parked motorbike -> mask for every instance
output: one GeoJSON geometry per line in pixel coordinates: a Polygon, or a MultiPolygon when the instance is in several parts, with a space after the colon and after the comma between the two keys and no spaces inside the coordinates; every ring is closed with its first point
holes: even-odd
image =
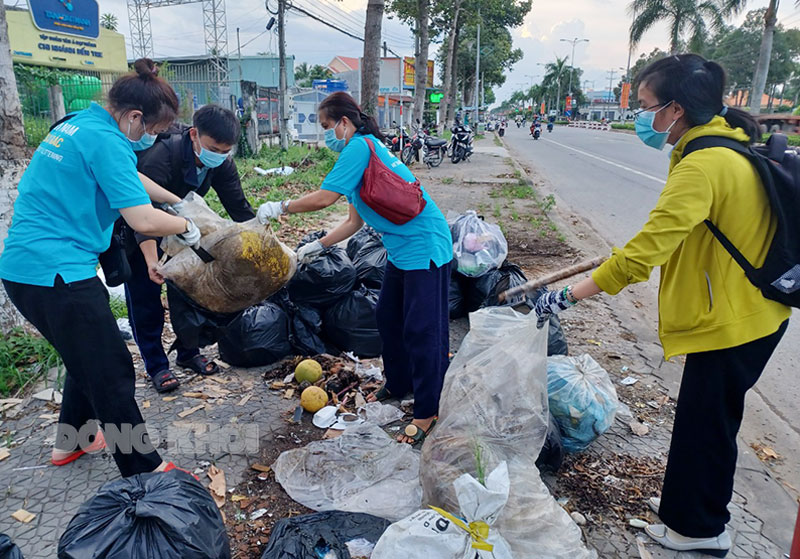
{"type": "Polygon", "coordinates": [[[399,134],[391,133],[384,136],[384,142],[387,147],[393,152],[401,152],[405,144],[407,144],[410,140],[408,133],[403,130],[401,137],[399,134]]]}
{"type": "MultiPolygon", "coordinates": [[[[456,164],[463,160],[468,160],[473,152],[473,135],[472,130],[469,126],[456,124],[451,129],[452,136],[451,140],[449,153],[452,163],[456,164]]],[[[504,129],[501,124],[498,129],[498,133],[502,135],[504,129]]]]}
{"type": "Polygon", "coordinates": [[[438,167],[444,159],[447,149],[447,141],[430,135],[428,130],[418,126],[415,130],[414,134],[404,146],[401,155],[401,159],[406,166],[410,166],[413,161],[420,161],[420,153],[422,153],[422,161],[429,167],[438,167]]]}

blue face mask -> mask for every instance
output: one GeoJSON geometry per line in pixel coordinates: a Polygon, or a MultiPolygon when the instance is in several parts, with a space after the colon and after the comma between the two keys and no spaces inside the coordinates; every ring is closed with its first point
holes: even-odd
{"type": "Polygon", "coordinates": [[[347,142],[344,138],[340,139],[337,137],[335,131],[341,122],[342,121],[338,121],[334,127],[326,130],[325,133],[325,142],[327,147],[333,151],[337,152],[341,152],[344,148],[347,142]]]}
{"type": "MultiPolygon", "coordinates": [[[[140,139],[135,141],[128,138],[131,144],[134,151],[142,151],[152,147],[156,140],[157,136],[156,134],[150,134],[146,132],[146,126],[144,132],[140,139]]],[[[130,134],[130,130],[131,124],[129,120],[128,134],[130,134]]],[[[142,122],[143,128],[145,125],[144,120],[142,118],[142,122]]]]}
{"type": "Polygon", "coordinates": [[[642,140],[644,144],[659,150],[662,150],[666,144],[670,131],[677,121],[673,121],[665,131],[661,132],[654,129],[653,125],[654,119],[656,114],[671,104],[671,101],[656,111],[643,111],[637,115],[634,122],[636,135],[642,140]]]}
{"type": "Polygon", "coordinates": [[[198,143],[202,149],[199,153],[195,152],[195,154],[200,161],[205,167],[212,168],[216,168],[223,164],[230,154],[230,152],[220,153],[213,152],[204,148],[198,138],[198,143]]]}

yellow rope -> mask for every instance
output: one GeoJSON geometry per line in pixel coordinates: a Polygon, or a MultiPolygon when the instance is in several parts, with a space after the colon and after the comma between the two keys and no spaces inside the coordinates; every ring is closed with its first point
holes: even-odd
{"type": "Polygon", "coordinates": [[[485,541],[489,534],[489,525],[482,521],[475,521],[468,524],[459,518],[439,508],[431,506],[430,508],[452,522],[465,531],[468,532],[473,541],[471,548],[492,552],[493,550],[493,545],[485,541]]]}

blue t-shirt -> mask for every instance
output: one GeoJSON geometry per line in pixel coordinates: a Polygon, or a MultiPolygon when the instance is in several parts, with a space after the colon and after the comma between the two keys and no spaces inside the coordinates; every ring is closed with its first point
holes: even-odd
{"type": "Polygon", "coordinates": [[[88,279],[95,275],[99,255],[109,247],[114,222],[120,215],[118,209],[151,203],[137,173],[135,155],[130,143],[110,114],[94,102],[90,107],[57,126],[38,147],[19,183],[12,224],[0,259],[0,278],[14,282],[40,286],[53,286],[57,274],[67,283],[88,279]]]}
{"type": "Polygon", "coordinates": [[[405,181],[412,182],[416,180],[410,170],[381,142],[372,135],[355,134],[342,151],[334,167],[326,177],[321,188],[344,195],[365,222],[383,235],[383,243],[387,250],[389,261],[398,268],[404,270],[429,269],[431,261],[438,267],[450,262],[453,258],[452,237],[446,220],[428,193],[422,189],[426,205],[421,213],[406,224],[396,225],[379,215],[362,201],[359,193],[370,158],[371,151],[364,138],[370,138],[375,146],[376,154],[385,165],[405,181]]]}

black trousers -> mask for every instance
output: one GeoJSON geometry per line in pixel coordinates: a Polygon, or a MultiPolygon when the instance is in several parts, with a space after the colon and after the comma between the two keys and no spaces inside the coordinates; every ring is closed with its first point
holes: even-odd
{"type": "Polygon", "coordinates": [[[107,443],[112,443],[114,431],[123,434],[112,453],[122,477],[152,471],[161,463],[161,459],[145,435],[141,443],[144,421],[135,400],[135,372],[131,356],[121,336],[109,306],[108,293],[101,281],[96,277],[67,284],[58,275],[54,287],[44,287],[3,281],[8,296],[21,313],[54,347],[63,359],[67,372],[60,415],[56,446],[60,450],[75,450],[76,437],[67,435],[68,431],[78,431],[88,423],[99,421],[106,435],[107,443]],[[140,444],[133,444],[123,439],[127,433],[140,433],[140,444]]]}
{"type": "Polygon", "coordinates": [[[683,536],[697,538],[716,537],[722,533],[730,519],[727,506],[732,496],[737,455],[736,439],[742,420],[746,393],[756,383],[787,328],[787,319],[774,334],[737,347],[687,355],[679,396],[662,493],[659,516],[666,525],[683,536]]]}
{"type": "Polygon", "coordinates": [[[399,398],[413,391],[414,398],[414,418],[424,419],[437,415],[444,377],[449,364],[449,299],[450,263],[437,268],[432,262],[428,270],[403,271],[387,261],[384,279],[376,311],[377,325],[383,344],[383,359],[387,390],[399,398]]]}

